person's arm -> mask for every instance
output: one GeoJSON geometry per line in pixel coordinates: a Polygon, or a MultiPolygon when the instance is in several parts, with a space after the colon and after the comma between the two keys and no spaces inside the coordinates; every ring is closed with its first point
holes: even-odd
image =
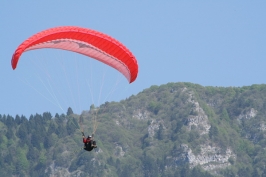
{"type": "Polygon", "coordinates": [[[83,143],[86,143],[87,142],[83,131],[82,130],[83,143]]]}

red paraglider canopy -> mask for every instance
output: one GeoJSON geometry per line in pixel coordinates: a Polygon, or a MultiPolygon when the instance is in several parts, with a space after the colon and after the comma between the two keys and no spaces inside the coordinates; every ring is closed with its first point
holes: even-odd
{"type": "Polygon", "coordinates": [[[138,66],[137,61],[133,54],[121,43],[115,39],[105,34],[89,29],[79,27],[71,26],[64,26],[62,27],[57,27],[45,30],[34,35],[29,38],[19,45],[13,55],[11,63],[13,69],[17,68],[17,64],[22,53],[28,51],[36,49],[49,48],[53,48],[66,50],[76,52],[98,60],[114,68],[123,74],[131,84],[136,79],[138,72],[138,66]]]}

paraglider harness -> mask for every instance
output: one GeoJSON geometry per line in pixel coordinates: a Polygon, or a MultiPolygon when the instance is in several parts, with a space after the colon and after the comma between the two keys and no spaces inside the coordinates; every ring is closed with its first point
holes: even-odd
{"type": "Polygon", "coordinates": [[[85,139],[85,136],[83,131],[82,130],[83,141],[84,145],[84,148],[83,149],[87,151],[90,151],[94,149],[95,148],[97,148],[96,141],[93,140],[94,134],[92,134],[91,138],[89,135],[87,139],[85,139]]]}
{"type": "Polygon", "coordinates": [[[81,114],[79,118],[79,122],[81,130],[81,131],[83,138],[84,147],[83,149],[87,151],[91,151],[95,148],[97,148],[96,141],[94,141],[94,135],[98,126],[97,117],[98,110],[96,110],[93,115],[93,130],[91,138],[89,135],[86,139],[85,137],[83,128],[82,124],[83,118],[82,120],[82,116],[81,114]]]}

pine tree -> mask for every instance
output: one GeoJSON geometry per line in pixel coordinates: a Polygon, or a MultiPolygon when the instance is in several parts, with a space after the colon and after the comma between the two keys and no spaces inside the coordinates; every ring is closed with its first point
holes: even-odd
{"type": "Polygon", "coordinates": [[[6,137],[9,139],[13,139],[14,138],[14,134],[12,130],[12,128],[8,128],[7,132],[6,133],[6,137]]]}
{"type": "Polygon", "coordinates": [[[25,140],[23,139],[27,138],[27,134],[28,134],[26,126],[26,124],[21,124],[16,134],[16,136],[20,138],[21,140],[25,140]]]}
{"type": "Polygon", "coordinates": [[[21,119],[19,115],[16,115],[15,120],[16,124],[19,125],[21,124],[21,119]]]}
{"type": "Polygon", "coordinates": [[[15,126],[15,121],[13,117],[9,115],[7,115],[6,123],[7,127],[12,128],[15,126]]]}
{"type": "Polygon", "coordinates": [[[71,107],[69,107],[67,111],[67,116],[71,116],[69,115],[73,114],[73,111],[71,107]]]}

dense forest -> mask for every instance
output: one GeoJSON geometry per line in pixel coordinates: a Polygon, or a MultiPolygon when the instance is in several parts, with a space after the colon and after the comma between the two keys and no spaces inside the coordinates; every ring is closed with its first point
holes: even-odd
{"type": "Polygon", "coordinates": [[[201,177],[230,176],[261,177],[266,176],[266,171],[265,167],[266,159],[265,151],[266,143],[265,137],[266,133],[266,85],[256,85],[240,87],[204,87],[200,85],[189,83],[170,83],[160,86],[152,86],[139,93],[119,102],[107,102],[98,107],[91,106],[90,110],[83,111],[81,115],[73,113],[70,107],[65,114],[52,115],[48,112],[27,117],[20,115],[14,117],[0,114],[0,172],[1,176],[12,176],[17,177],[34,176],[70,176],[83,177],[88,176],[125,177],[201,177]],[[97,117],[97,129],[95,136],[98,148],[90,152],[82,150],[83,146],[81,132],[82,127],[86,136],[92,132],[97,117]]]}

